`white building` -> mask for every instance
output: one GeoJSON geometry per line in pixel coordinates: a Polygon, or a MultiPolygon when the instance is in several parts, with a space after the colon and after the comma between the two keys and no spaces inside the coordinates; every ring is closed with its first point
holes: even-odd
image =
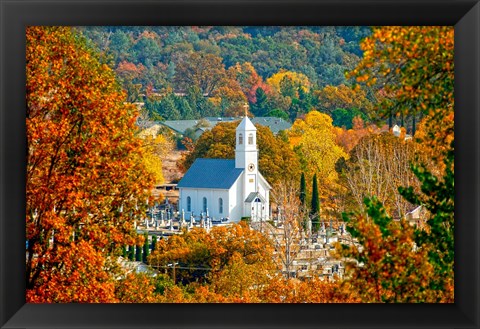
{"type": "Polygon", "coordinates": [[[207,215],[215,219],[228,218],[234,222],[238,222],[243,217],[250,217],[252,221],[266,220],[269,216],[269,192],[271,187],[258,170],[258,155],[255,125],[245,116],[236,129],[236,141],[235,160],[223,159],[197,159],[178,184],[179,194],[179,210],[184,210],[186,219],[192,214],[197,217],[202,214],[207,215]]]}

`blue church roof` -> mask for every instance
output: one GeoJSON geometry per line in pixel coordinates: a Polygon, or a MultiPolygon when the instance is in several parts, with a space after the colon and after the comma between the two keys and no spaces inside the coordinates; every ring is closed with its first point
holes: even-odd
{"type": "Polygon", "coordinates": [[[228,189],[231,187],[245,169],[235,168],[235,160],[225,159],[210,159],[200,158],[196,160],[177,185],[178,188],[205,188],[228,189]]]}

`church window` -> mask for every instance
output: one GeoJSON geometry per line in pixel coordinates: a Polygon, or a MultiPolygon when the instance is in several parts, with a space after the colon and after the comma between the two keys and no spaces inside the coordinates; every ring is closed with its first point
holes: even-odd
{"type": "Polygon", "coordinates": [[[206,213],[207,211],[207,207],[208,207],[207,203],[207,199],[205,196],[203,199],[203,212],[206,213]]]}
{"type": "Polygon", "coordinates": [[[221,198],[219,198],[219,213],[222,214],[223,214],[223,199],[221,198]]]}
{"type": "Polygon", "coordinates": [[[239,137],[239,143],[240,145],[243,144],[243,136],[240,132],[239,137]]]}
{"type": "Polygon", "coordinates": [[[253,144],[253,134],[249,134],[248,139],[248,144],[251,145],[253,144]]]}
{"type": "Polygon", "coordinates": [[[187,198],[187,211],[189,211],[190,213],[191,209],[191,198],[189,195],[187,198]]]}

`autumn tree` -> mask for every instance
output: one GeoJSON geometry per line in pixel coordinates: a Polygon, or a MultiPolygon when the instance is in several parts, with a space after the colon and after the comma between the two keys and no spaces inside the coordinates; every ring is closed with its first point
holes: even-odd
{"type": "Polygon", "coordinates": [[[421,185],[421,192],[417,192],[411,187],[401,187],[398,191],[410,202],[416,204],[421,205],[427,209],[429,213],[426,222],[426,227],[417,228],[415,232],[415,242],[420,248],[424,248],[428,250],[428,259],[433,266],[434,272],[431,277],[429,283],[429,288],[437,293],[439,300],[453,302],[454,298],[454,230],[455,226],[454,215],[454,199],[455,195],[454,180],[454,148],[452,142],[450,147],[445,156],[444,161],[445,170],[443,176],[438,176],[433,174],[422,164],[412,166],[413,172],[420,181],[421,185]]]}
{"type": "Polygon", "coordinates": [[[418,182],[414,175],[411,171],[410,166],[415,159],[414,146],[412,141],[405,141],[389,133],[384,133],[380,134],[372,134],[365,137],[354,147],[350,153],[350,159],[344,163],[342,179],[348,192],[347,193],[353,204],[347,205],[347,209],[363,209],[364,205],[363,198],[375,196],[384,206],[388,214],[392,217],[398,219],[404,217],[408,211],[412,210],[412,205],[399,194],[398,189],[399,186],[409,186],[416,187],[418,191],[418,182]]]}
{"type": "Polygon", "coordinates": [[[141,64],[136,65],[133,63],[125,61],[121,61],[118,65],[115,70],[117,76],[122,82],[123,86],[127,93],[127,101],[131,102],[135,102],[139,100],[140,95],[142,91],[142,84],[140,83],[140,79],[141,75],[145,72],[146,68],[141,64]]]}
{"type": "Polygon", "coordinates": [[[28,302],[113,302],[117,300],[114,293],[114,274],[108,271],[110,259],[120,254],[122,245],[134,243],[135,232],[132,224],[135,216],[142,214],[152,178],[145,168],[142,159],[142,141],[136,137],[136,108],[125,103],[125,96],[116,82],[114,74],[96,53],[88,48],[83,38],[67,27],[29,27],[26,31],[26,98],[27,156],[26,181],[26,237],[28,244],[26,255],[26,285],[28,302]]]}
{"type": "Polygon", "coordinates": [[[221,110],[221,116],[227,116],[236,117],[244,115],[246,110],[247,98],[244,93],[239,83],[235,78],[233,73],[229,71],[225,80],[224,85],[218,88],[213,94],[216,99],[221,110]]]}
{"type": "Polygon", "coordinates": [[[376,85],[386,96],[378,111],[378,116],[382,118],[390,118],[390,128],[392,124],[392,117],[398,114],[412,117],[412,134],[416,133],[416,116],[427,114],[431,111],[437,111],[441,109],[453,111],[454,61],[454,26],[385,26],[374,28],[372,34],[363,40],[361,47],[364,53],[363,59],[350,75],[356,78],[357,82],[372,86],[376,85]]]}
{"type": "Polygon", "coordinates": [[[187,60],[178,64],[176,69],[175,78],[176,87],[182,90],[187,90],[188,87],[195,86],[199,88],[202,94],[210,95],[220,87],[223,85],[226,78],[226,71],[221,58],[213,54],[207,54],[199,52],[193,52],[187,60]]]}
{"type": "Polygon", "coordinates": [[[118,279],[115,283],[115,294],[120,303],[155,303],[161,301],[161,294],[157,293],[156,292],[155,280],[151,273],[139,273],[131,272],[118,279]]]}
{"type": "MultiPolygon", "coordinates": [[[[272,250],[267,238],[260,233],[248,227],[246,223],[241,222],[234,225],[219,227],[214,227],[208,232],[200,228],[193,229],[181,235],[175,235],[166,240],[159,240],[156,250],[151,253],[149,260],[153,267],[162,270],[169,267],[173,276],[173,268],[169,264],[177,263],[176,282],[186,284],[197,281],[209,283],[217,282],[219,286],[217,287],[218,291],[226,292],[221,279],[224,274],[231,277],[231,271],[236,271],[237,266],[244,268],[246,266],[258,274],[258,279],[265,276],[273,267],[272,262],[272,250]]],[[[241,279],[238,278],[240,284],[241,279]]]]}
{"type": "Polygon", "coordinates": [[[406,220],[395,221],[389,217],[379,201],[375,198],[371,199],[365,198],[366,213],[358,212],[352,216],[345,215],[344,220],[348,223],[347,230],[355,240],[353,244],[337,246],[338,255],[346,262],[346,280],[352,288],[364,302],[408,303],[415,302],[440,302],[438,294],[429,287],[431,278],[433,274],[433,265],[427,261],[428,248],[415,246],[414,229],[406,220]]]}
{"type": "Polygon", "coordinates": [[[362,301],[349,286],[340,282],[327,282],[315,277],[310,280],[305,280],[287,279],[279,277],[273,277],[260,293],[258,297],[262,302],[271,303],[357,303],[362,301]]]}
{"type": "Polygon", "coordinates": [[[266,80],[267,84],[273,88],[277,92],[285,96],[293,97],[298,98],[299,89],[302,89],[304,91],[310,91],[311,84],[307,76],[301,73],[289,71],[281,70],[281,71],[273,75],[266,80]]]}
{"type": "Polygon", "coordinates": [[[428,170],[436,176],[440,177],[445,175],[446,166],[445,161],[451,149],[452,142],[454,141],[454,112],[450,109],[440,109],[432,111],[421,120],[414,138],[417,159],[417,163],[425,165],[428,170]]]}
{"type": "Polygon", "coordinates": [[[366,90],[358,85],[354,87],[343,84],[337,86],[328,85],[321,89],[314,92],[316,97],[318,98],[318,109],[332,115],[336,109],[348,109],[346,110],[356,109],[359,113],[355,114],[357,115],[361,114],[365,115],[369,114],[373,108],[372,102],[368,99],[366,90]]]}
{"type": "Polygon", "coordinates": [[[297,119],[291,128],[288,133],[290,142],[296,153],[302,165],[302,169],[307,173],[316,173],[318,178],[320,198],[326,199],[332,192],[334,187],[338,182],[338,175],[335,169],[335,165],[338,159],[342,157],[347,158],[348,156],[339,145],[336,144],[335,135],[332,124],[332,119],[327,115],[316,111],[312,111],[306,115],[304,119],[297,119]]]}
{"type": "Polygon", "coordinates": [[[293,266],[294,262],[301,251],[301,246],[306,244],[306,235],[304,229],[307,216],[298,196],[299,190],[295,187],[293,182],[284,181],[276,185],[271,198],[278,208],[277,226],[266,225],[264,232],[269,235],[275,248],[275,258],[278,267],[285,275],[289,279],[294,270],[293,266]]]}
{"type": "Polygon", "coordinates": [[[258,87],[263,91],[270,89],[263,81],[262,77],[258,74],[252,64],[247,62],[241,64],[237,63],[233,66],[228,69],[229,72],[232,79],[238,81],[242,91],[250,104],[256,104],[258,101],[257,93],[258,87]]]}
{"type": "Polygon", "coordinates": [[[156,185],[161,185],[164,181],[162,162],[170,153],[174,148],[173,142],[169,136],[165,136],[162,132],[159,125],[154,125],[143,129],[137,135],[143,140],[143,158],[144,164],[148,171],[154,175],[153,182],[156,185]]]}
{"type": "Polygon", "coordinates": [[[376,134],[380,133],[381,129],[374,124],[366,125],[364,120],[359,116],[357,116],[352,119],[352,129],[346,129],[342,127],[335,127],[334,130],[336,137],[336,143],[342,147],[345,152],[349,153],[359,142],[362,138],[368,135],[372,134],[376,134]]]}

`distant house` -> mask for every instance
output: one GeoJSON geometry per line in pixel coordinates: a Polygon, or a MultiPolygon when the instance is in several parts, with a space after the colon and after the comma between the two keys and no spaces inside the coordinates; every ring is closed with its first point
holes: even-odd
{"type": "Polygon", "coordinates": [[[422,225],[426,220],[426,213],[427,213],[426,209],[422,206],[417,206],[406,214],[405,217],[409,223],[414,225],[417,226],[422,226],[422,225]]]}
{"type": "Polygon", "coordinates": [[[198,124],[199,120],[168,120],[163,122],[158,122],[161,124],[169,128],[174,131],[174,132],[179,134],[184,135],[186,130],[189,129],[193,128],[198,124]]]}
{"type": "Polygon", "coordinates": [[[236,142],[235,159],[197,159],[177,185],[179,192],[179,209],[185,211],[186,216],[198,216],[202,214],[216,219],[227,218],[234,222],[238,222],[243,217],[250,217],[252,221],[266,220],[269,216],[269,194],[271,187],[258,170],[258,154],[256,138],[256,128],[249,119],[245,116],[236,129],[236,142]]]}
{"type": "Polygon", "coordinates": [[[281,118],[273,117],[255,117],[251,120],[253,124],[259,124],[267,127],[271,130],[273,134],[277,134],[281,131],[290,129],[292,125],[292,124],[285,120],[281,118]]]}
{"type": "MultiPolygon", "coordinates": [[[[159,123],[169,128],[178,134],[183,135],[189,129],[195,129],[195,135],[198,139],[204,132],[211,129],[219,123],[226,122],[240,121],[243,118],[233,117],[207,117],[199,120],[169,120],[159,123]],[[202,121],[209,126],[197,126],[202,121]]],[[[259,124],[268,127],[274,134],[278,134],[282,130],[286,130],[290,129],[292,125],[288,122],[283,119],[275,117],[256,117],[251,119],[252,124],[259,124]]]]}

